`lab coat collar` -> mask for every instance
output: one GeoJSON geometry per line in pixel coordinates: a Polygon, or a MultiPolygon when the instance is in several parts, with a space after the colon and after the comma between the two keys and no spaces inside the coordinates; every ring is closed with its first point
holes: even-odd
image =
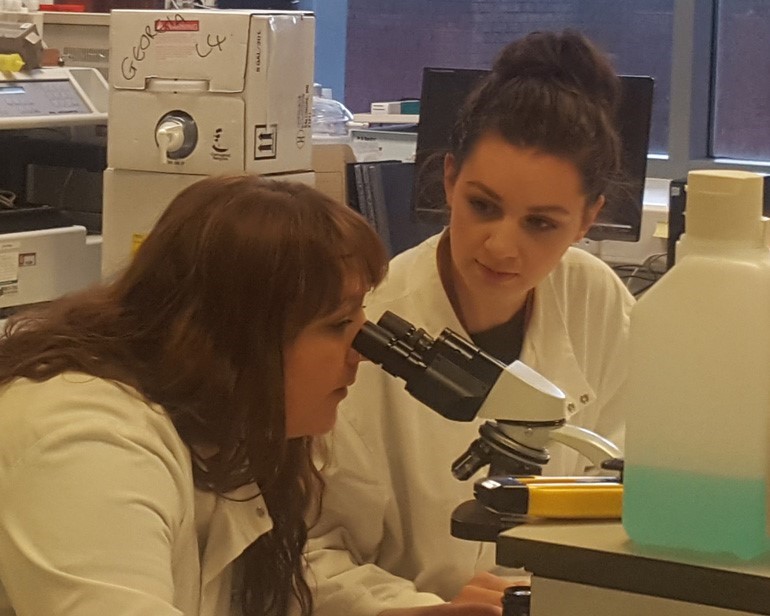
{"type": "Polygon", "coordinates": [[[202,587],[219,576],[227,566],[236,560],[244,550],[263,534],[270,531],[273,525],[262,494],[258,494],[256,485],[245,485],[223,496],[217,496],[217,501],[212,514],[202,565],[201,577],[202,587]]]}
{"type": "Polygon", "coordinates": [[[595,400],[596,396],[577,360],[571,343],[565,318],[556,300],[555,292],[548,277],[544,282],[536,287],[531,318],[522,349],[521,361],[540,373],[551,381],[564,392],[567,398],[566,412],[568,420],[595,400]]]}

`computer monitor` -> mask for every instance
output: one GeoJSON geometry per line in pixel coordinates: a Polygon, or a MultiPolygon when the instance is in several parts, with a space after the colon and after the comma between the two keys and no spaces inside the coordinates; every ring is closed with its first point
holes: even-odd
{"type": "MultiPolygon", "coordinates": [[[[485,69],[424,68],[423,75],[415,163],[415,179],[412,196],[412,208],[415,219],[428,222],[446,222],[447,216],[443,186],[443,155],[447,150],[453,125],[465,99],[482,77],[489,73],[485,69]]],[[[653,78],[644,76],[621,76],[621,99],[618,110],[618,129],[622,140],[624,181],[617,189],[608,194],[606,203],[587,235],[590,240],[605,240],[638,241],[640,232],[653,94],[653,78]]]]}

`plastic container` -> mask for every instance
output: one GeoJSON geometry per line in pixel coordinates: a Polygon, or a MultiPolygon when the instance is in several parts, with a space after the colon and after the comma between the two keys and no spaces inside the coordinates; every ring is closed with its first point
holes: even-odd
{"type": "Polygon", "coordinates": [[[312,113],[312,131],[313,137],[343,137],[347,139],[349,135],[348,125],[353,119],[353,114],[341,103],[323,95],[323,90],[319,84],[314,84],[313,108],[312,113]]]}
{"type": "Polygon", "coordinates": [[[769,551],[766,504],[770,403],[770,258],[762,215],[762,175],[737,171],[692,171],[688,177],[686,232],[679,243],[677,264],[642,297],[631,313],[631,354],[630,375],[625,392],[628,417],[626,440],[623,523],[630,538],[639,544],[712,553],[728,553],[748,560],[769,551]]]}

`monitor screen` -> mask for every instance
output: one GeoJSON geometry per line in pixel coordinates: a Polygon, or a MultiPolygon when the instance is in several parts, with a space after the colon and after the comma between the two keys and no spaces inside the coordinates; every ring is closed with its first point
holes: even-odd
{"type": "MultiPolygon", "coordinates": [[[[443,157],[448,148],[451,131],[462,103],[478,82],[489,71],[481,69],[424,68],[423,75],[415,163],[415,179],[412,198],[412,208],[416,219],[427,222],[447,222],[443,185],[443,157]]],[[[652,107],[653,78],[641,76],[621,76],[621,99],[618,109],[618,129],[622,140],[624,184],[607,196],[605,205],[587,235],[588,239],[634,241],[639,239],[652,107]]]]}

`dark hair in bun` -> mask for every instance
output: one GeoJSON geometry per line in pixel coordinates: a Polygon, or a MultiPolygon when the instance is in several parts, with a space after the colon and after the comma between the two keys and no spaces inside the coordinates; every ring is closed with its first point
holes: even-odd
{"type": "Polygon", "coordinates": [[[588,202],[592,203],[620,178],[621,146],[616,126],[616,110],[620,95],[620,82],[608,58],[580,33],[566,29],[563,33],[535,32],[506,46],[499,54],[490,73],[466,100],[453,130],[450,147],[456,170],[460,168],[480,137],[491,132],[497,134],[516,147],[534,148],[572,161],[580,172],[588,202]]]}

